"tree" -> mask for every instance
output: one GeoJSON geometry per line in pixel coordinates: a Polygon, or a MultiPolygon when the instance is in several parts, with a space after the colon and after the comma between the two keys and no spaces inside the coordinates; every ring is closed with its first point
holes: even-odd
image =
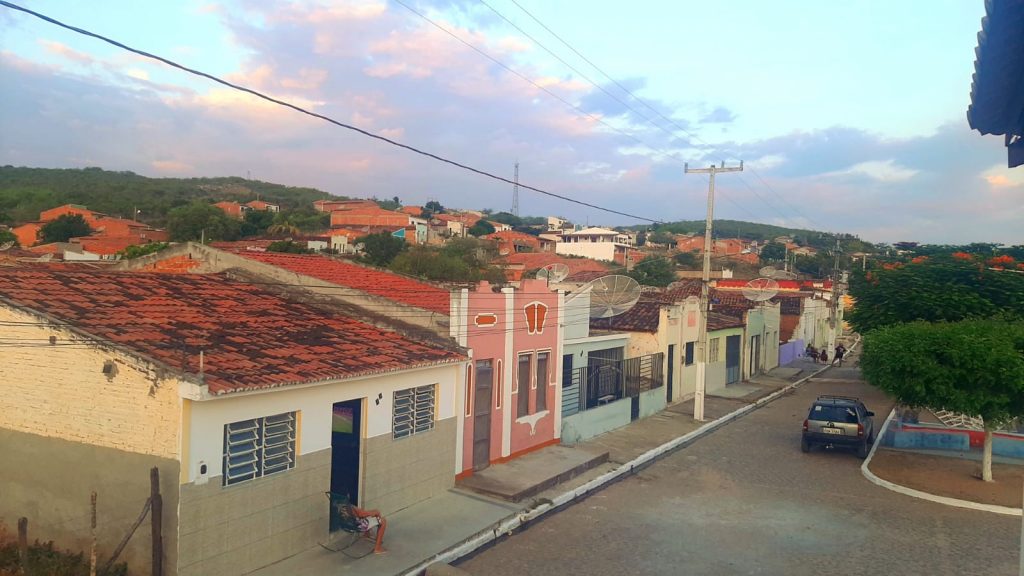
{"type": "Polygon", "coordinates": [[[688,269],[694,269],[702,267],[702,259],[699,251],[689,251],[687,252],[681,252],[675,255],[674,258],[676,263],[681,266],[688,269]]]}
{"type": "Polygon", "coordinates": [[[398,210],[403,206],[398,196],[394,196],[391,200],[381,200],[373,197],[374,202],[376,202],[380,208],[387,210],[398,210]]]}
{"type": "Polygon", "coordinates": [[[786,246],[780,243],[774,242],[770,242],[762,247],[760,255],[760,260],[762,264],[765,264],[773,262],[779,262],[784,260],[786,256],[786,246]]]}
{"type": "Polygon", "coordinates": [[[66,242],[71,238],[87,236],[93,232],[92,229],[81,214],[65,214],[43,225],[40,231],[44,243],[57,242],[66,242]]]}
{"type": "Polygon", "coordinates": [[[523,219],[508,212],[499,212],[490,216],[489,220],[496,222],[509,225],[515,227],[523,225],[523,219]]]}
{"type": "Polygon", "coordinates": [[[863,374],[868,381],[896,397],[900,403],[910,406],[952,411],[983,419],[985,430],[982,479],[991,482],[992,431],[1014,418],[1024,416],[1024,322],[997,320],[966,320],[952,323],[943,322],[933,323],[921,321],[879,328],[865,334],[861,367],[863,374]]]}
{"type": "Polygon", "coordinates": [[[257,210],[249,210],[244,213],[244,217],[240,227],[240,235],[243,237],[255,236],[263,234],[267,232],[268,228],[274,224],[275,217],[275,213],[269,211],[257,210]]]}
{"type": "Polygon", "coordinates": [[[635,265],[633,269],[625,274],[637,280],[641,285],[663,287],[669,285],[677,279],[675,273],[674,266],[667,258],[648,258],[635,265]]]}
{"type": "Polygon", "coordinates": [[[433,214],[439,214],[444,213],[445,209],[441,204],[437,201],[432,200],[427,202],[424,206],[424,211],[433,214]]]}
{"type": "Polygon", "coordinates": [[[850,292],[857,304],[845,317],[857,331],[863,334],[881,327],[918,320],[951,322],[975,318],[987,318],[999,315],[1009,318],[1024,318],[1024,274],[990,269],[983,261],[968,253],[955,253],[949,256],[918,257],[906,264],[886,264],[863,273],[855,270],[851,277],[850,292]]]}
{"type": "Polygon", "coordinates": [[[357,243],[364,243],[363,258],[366,262],[374,265],[383,267],[387,266],[406,248],[406,244],[404,240],[393,236],[389,233],[385,232],[381,232],[365,236],[357,240],[357,243]]]}
{"type": "Polygon", "coordinates": [[[160,251],[166,249],[169,245],[168,243],[160,242],[151,242],[146,244],[129,246],[117,254],[123,259],[133,259],[160,251]]]}
{"type": "Polygon", "coordinates": [[[671,246],[675,244],[675,239],[670,233],[659,231],[648,234],[646,238],[646,243],[651,244],[657,244],[667,246],[671,246]]]}
{"type": "Polygon", "coordinates": [[[299,254],[309,254],[315,252],[302,245],[291,240],[283,240],[270,243],[267,247],[268,252],[299,254]]]}
{"type": "Polygon", "coordinates": [[[18,240],[14,233],[9,230],[3,229],[0,232],[0,245],[7,244],[5,243],[11,242],[13,246],[18,246],[19,244],[18,240]]]}
{"type": "Polygon", "coordinates": [[[238,238],[240,230],[240,221],[229,216],[220,209],[210,204],[198,201],[187,205],[172,209],[168,214],[168,231],[172,240],[177,241],[188,241],[204,239],[208,241],[219,240],[234,240],[238,238]]]}
{"type": "Polygon", "coordinates": [[[468,233],[473,236],[478,237],[484,236],[495,232],[495,227],[488,221],[481,219],[468,229],[468,233]]]}

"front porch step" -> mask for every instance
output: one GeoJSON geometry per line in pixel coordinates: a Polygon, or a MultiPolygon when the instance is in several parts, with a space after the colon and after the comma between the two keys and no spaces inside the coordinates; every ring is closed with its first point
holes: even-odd
{"type": "Polygon", "coordinates": [[[475,492],[487,496],[513,502],[518,502],[568,480],[608,461],[610,455],[607,451],[595,454],[572,448],[555,445],[525,455],[505,463],[493,465],[458,482],[457,487],[475,492]]]}

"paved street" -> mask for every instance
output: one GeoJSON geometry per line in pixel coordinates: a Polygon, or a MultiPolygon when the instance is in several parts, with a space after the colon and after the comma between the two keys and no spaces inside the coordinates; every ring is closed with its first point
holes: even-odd
{"type": "Polygon", "coordinates": [[[561,575],[662,574],[964,574],[1017,575],[1020,519],[948,507],[905,497],[869,483],[860,473],[861,460],[850,452],[816,450],[807,456],[799,450],[800,426],[810,402],[819,393],[858,395],[877,413],[879,427],[892,406],[883,395],[858,380],[857,369],[845,368],[828,371],[824,376],[657,463],[646,470],[526,529],[461,563],[460,567],[476,575],[557,574],[561,575]]]}

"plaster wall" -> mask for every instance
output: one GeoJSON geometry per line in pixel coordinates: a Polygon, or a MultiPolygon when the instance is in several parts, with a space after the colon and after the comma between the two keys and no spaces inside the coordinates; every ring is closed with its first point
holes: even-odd
{"type": "MultiPolygon", "coordinates": [[[[561,435],[562,444],[573,445],[585,440],[629,424],[631,420],[631,399],[627,398],[571,415],[563,419],[561,435]]],[[[657,392],[663,393],[660,387],[657,392]]]]}
{"type": "Polygon", "coordinates": [[[623,251],[625,247],[611,242],[568,242],[564,241],[555,244],[555,252],[560,255],[579,256],[601,261],[605,261],[609,262],[614,261],[617,248],[619,252],[623,251]]]}

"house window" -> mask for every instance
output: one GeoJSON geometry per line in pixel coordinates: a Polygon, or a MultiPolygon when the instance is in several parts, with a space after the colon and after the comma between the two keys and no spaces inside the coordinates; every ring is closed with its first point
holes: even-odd
{"type": "Polygon", "coordinates": [[[518,358],[516,386],[517,384],[517,418],[528,415],[529,413],[529,395],[531,375],[532,354],[521,354],[518,358]]]}
{"type": "Polygon", "coordinates": [[[296,435],[296,412],[290,412],[272,416],[247,420],[224,425],[223,464],[223,485],[230,485],[254,479],[290,469],[295,466],[296,435]]]}
{"type": "Polygon", "coordinates": [[[685,346],[685,365],[688,366],[694,364],[694,354],[695,342],[687,342],[685,346]]]}
{"type": "Polygon", "coordinates": [[[715,363],[719,361],[719,346],[720,338],[714,338],[710,340],[709,344],[708,363],[715,363]]]}
{"type": "Polygon", "coordinates": [[[428,431],[434,427],[435,397],[436,385],[431,384],[394,392],[393,417],[393,438],[397,439],[428,431]]]}
{"type": "Polygon", "coordinates": [[[537,412],[546,410],[546,397],[549,379],[548,370],[550,352],[539,352],[537,356],[535,381],[536,391],[536,400],[535,404],[537,412]]]}
{"type": "Polygon", "coordinates": [[[503,361],[499,358],[496,363],[496,369],[497,373],[495,378],[496,384],[496,389],[495,393],[496,401],[495,408],[501,410],[503,398],[503,387],[504,379],[503,381],[504,373],[502,368],[503,366],[503,361]]]}

